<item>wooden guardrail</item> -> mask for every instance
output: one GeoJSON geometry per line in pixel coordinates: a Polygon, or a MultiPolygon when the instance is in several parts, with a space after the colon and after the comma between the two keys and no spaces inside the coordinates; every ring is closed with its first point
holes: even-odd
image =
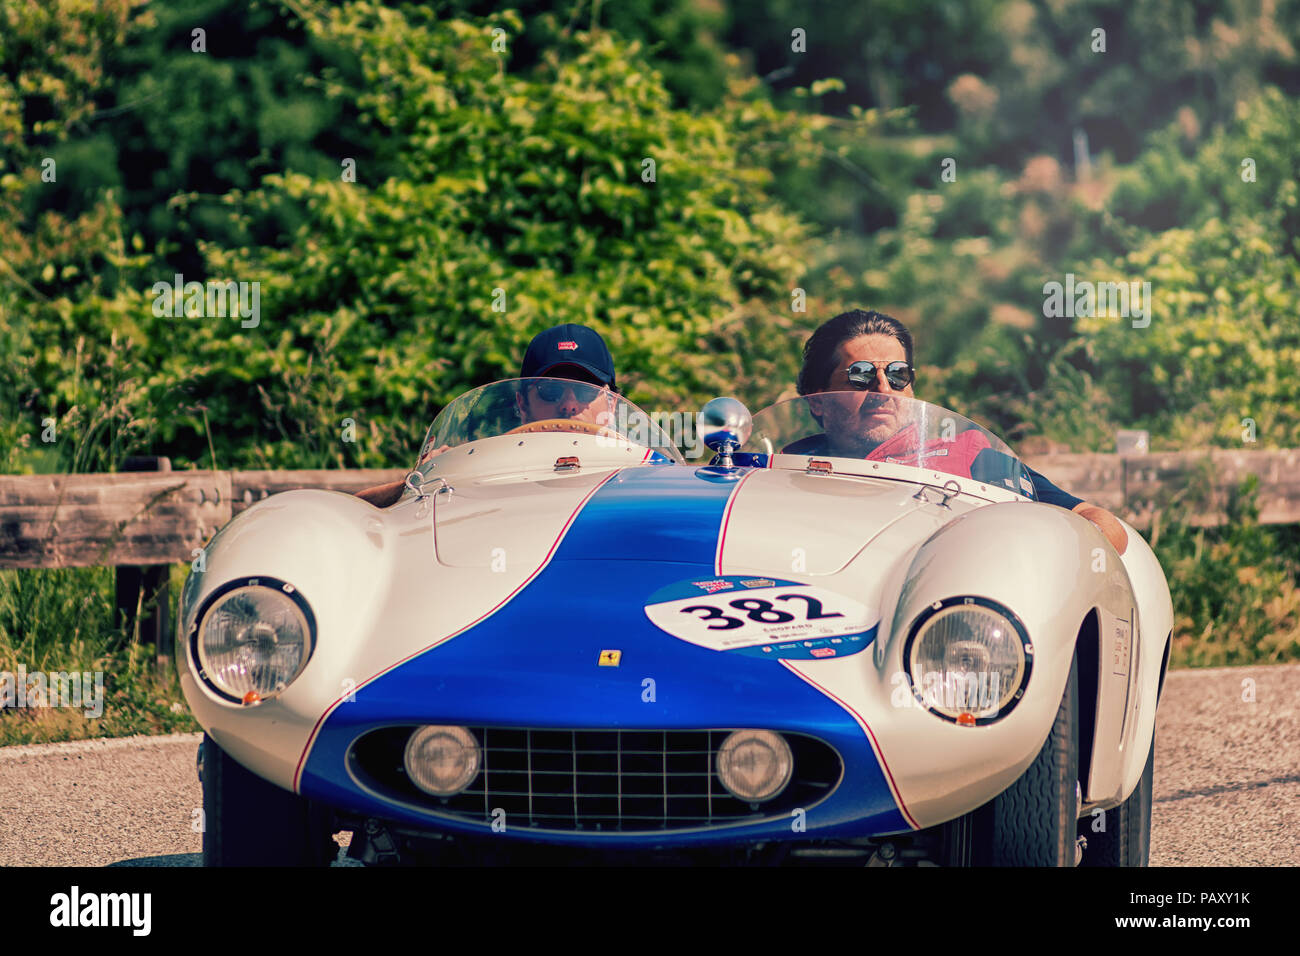
{"type": "MultiPolygon", "coordinates": [[[[406,469],[375,470],[221,471],[132,472],[22,476],[0,476],[0,569],[17,568],[142,565],[189,561],[218,528],[249,505],[271,494],[298,488],[317,488],[349,493],[404,477],[406,469]]],[[[1209,526],[1223,522],[1228,501],[1247,474],[1259,476],[1259,521],[1266,524],[1300,523],[1300,450],[1245,452],[1228,451],[1163,453],[1128,456],[1112,454],[1060,454],[1026,457],[1026,462],[1065,490],[1116,512],[1139,528],[1149,523],[1152,514],[1201,480],[1207,485],[1200,497],[1209,499],[1193,523],[1209,526]]]]}
{"type": "MultiPolygon", "coordinates": [[[[218,528],[249,505],[271,494],[298,488],[316,488],[353,493],[367,486],[401,479],[406,469],[377,470],[219,471],[133,472],[20,476],[0,476],[0,569],[17,568],[142,565],[189,561],[218,528]]],[[[1163,453],[1128,456],[1112,454],[1060,454],[1026,457],[1027,463],[1067,491],[1114,511],[1138,527],[1146,526],[1154,512],[1203,479],[1208,502],[1193,521],[1201,526],[1223,523],[1228,501],[1247,474],[1259,476],[1259,520],[1265,524],[1300,523],[1300,450],[1245,452],[1228,451],[1163,453]]]]}
{"type": "Polygon", "coordinates": [[[1225,450],[1170,452],[1132,455],[1104,454],[1059,454],[1024,457],[1024,462],[1067,492],[1113,511],[1138,529],[1148,528],[1156,512],[1178,502],[1190,507],[1193,512],[1189,522],[1195,526],[1217,526],[1227,521],[1227,507],[1247,476],[1254,475],[1258,480],[1256,503],[1260,524],[1300,524],[1300,448],[1271,451],[1247,451],[1225,450]]]}
{"type": "Polygon", "coordinates": [[[348,493],[403,477],[405,470],[263,471],[171,471],[168,458],[133,458],[118,473],[0,476],[0,569],[116,566],[115,594],[120,626],[155,648],[160,666],[168,666],[173,644],[168,583],[170,564],[191,560],[218,529],[238,513],[268,495],[296,488],[324,488],[348,493]]]}
{"type": "Polygon", "coordinates": [[[28,476],[0,476],[0,568],[17,568],[140,565],[188,561],[220,527],[255,501],[281,491],[300,488],[318,488],[353,493],[368,486],[404,477],[406,469],[382,470],[256,471],[234,472],[197,470],[154,473],[67,474],[28,476]]]}

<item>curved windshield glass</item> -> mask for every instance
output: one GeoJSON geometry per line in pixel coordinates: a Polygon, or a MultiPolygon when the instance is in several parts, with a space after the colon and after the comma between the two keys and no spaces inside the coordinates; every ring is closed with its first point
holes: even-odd
{"type": "Polygon", "coordinates": [[[460,445],[500,435],[551,432],[593,435],[598,441],[629,442],[646,447],[660,457],[654,460],[684,461],[677,448],[647,414],[620,395],[602,387],[566,379],[540,377],[500,381],[468,391],[447,405],[431,424],[422,446],[418,465],[443,452],[460,445]]]}
{"type": "Polygon", "coordinates": [[[790,454],[821,458],[845,458],[885,462],[945,473],[1005,487],[1029,498],[1035,497],[1029,473],[1010,448],[993,433],[956,412],[902,395],[863,391],[834,391],[803,396],[770,406],[754,414],[752,435],[740,451],[757,455],[790,454]]]}

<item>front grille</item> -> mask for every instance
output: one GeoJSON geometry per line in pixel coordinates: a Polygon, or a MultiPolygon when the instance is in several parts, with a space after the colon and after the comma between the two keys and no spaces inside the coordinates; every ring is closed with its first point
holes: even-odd
{"type": "Polygon", "coordinates": [[[503,821],[508,828],[524,826],[534,830],[636,832],[697,828],[753,821],[787,814],[795,807],[807,809],[826,797],[841,779],[841,762],[833,749],[819,740],[799,734],[783,734],[794,755],[792,782],[775,798],[757,806],[730,796],[715,773],[716,751],[731,730],[567,730],[470,727],[482,748],[482,768],[466,791],[445,800],[425,794],[408,780],[403,763],[404,746],[414,726],[376,730],[358,740],[350,751],[351,769],[359,781],[383,797],[485,825],[503,821]]]}

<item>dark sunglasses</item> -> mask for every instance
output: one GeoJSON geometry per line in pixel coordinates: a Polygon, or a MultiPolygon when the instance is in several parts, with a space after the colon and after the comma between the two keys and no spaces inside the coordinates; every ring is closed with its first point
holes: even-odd
{"type": "Polygon", "coordinates": [[[868,389],[877,382],[877,364],[884,364],[885,379],[893,390],[900,390],[914,382],[914,370],[907,362],[895,361],[887,363],[874,363],[866,360],[853,362],[847,369],[849,385],[857,389],[868,389]]]}
{"type": "Polygon", "coordinates": [[[538,397],[545,403],[555,403],[561,401],[567,391],[572,390],[575,400],[581,404],[589,404],[597,398],[602,389],[594,385],[574,381],[570,382],[548,381],[537,384],[536,389],[538,397]]]}

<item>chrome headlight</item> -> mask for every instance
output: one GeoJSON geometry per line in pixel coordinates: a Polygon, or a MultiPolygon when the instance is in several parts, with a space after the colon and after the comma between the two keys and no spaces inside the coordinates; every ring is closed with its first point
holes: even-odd
{"type": "Polygon", "coordinates": [[[717,754],[717,773],[724,787],[734,796],[743,801],[754,803],[770,800],[782,792],[791,779],[793,762],[792,752],[784,738],[773,732],[761,730],[740,730],[732,733],[724,740],[717,754]]]}
{"type": "Polygon", "coordinates": [[[1013,612],[994,601],[976,597],[957,597],[934,603],[916,618],[904,649],[904,660],[916,699],[931,712],[943,718],[964,725],[988,724],[1006,715],[1022,697],[1031,671],[1033,650],[1025,628],[1013,612]]]}
{"type": "Polygon", "coordinates": [[[254,704],[278,695],[300,674],[312,652],[314,640],[314,619],[308,605],[292,585],[261,576],[230,583],[209,598],[191,634],[191,652],[201,680],[218,695],[235,703],[254,704]]]}

